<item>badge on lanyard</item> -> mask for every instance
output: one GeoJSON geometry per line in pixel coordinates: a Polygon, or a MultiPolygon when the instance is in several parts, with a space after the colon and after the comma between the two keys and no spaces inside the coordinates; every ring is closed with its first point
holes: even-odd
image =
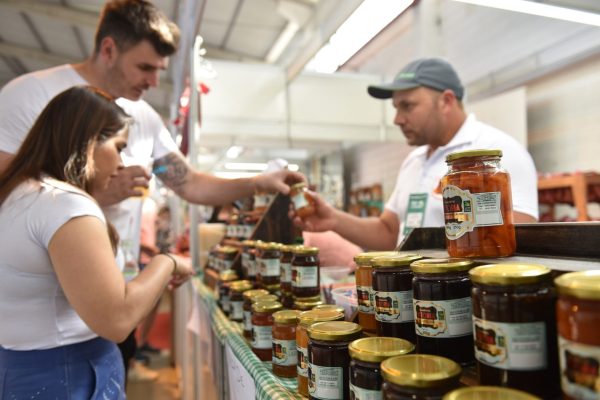
{"type": "Polygon", "coordinates": [[[421,227],[423,223],[426,206],[428,197],[427,193],[411,193],[409,197],[408,205],[405,220],[403,231],[403,236],[406,236],[415,228],[421,227]]]}

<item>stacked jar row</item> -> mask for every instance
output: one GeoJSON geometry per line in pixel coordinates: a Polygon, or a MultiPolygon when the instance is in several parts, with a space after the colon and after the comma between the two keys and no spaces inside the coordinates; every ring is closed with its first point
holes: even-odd
{"type": "Polygon", "coordinates": [[[232,269],[234,262],[235,258],[238,253],[238,249],[234,247],[230,246],[217,246],[209,251],[207,267],[216,271],[219,272],[227,270],[232,269]]]}

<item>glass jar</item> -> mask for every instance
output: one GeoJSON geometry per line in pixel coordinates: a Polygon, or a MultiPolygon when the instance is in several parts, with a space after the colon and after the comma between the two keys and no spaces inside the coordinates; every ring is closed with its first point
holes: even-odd
{"type": "Polygon", "coordinates": [[[288,293],[282,292],[280,298],[284,308],[289,309],[293,309],[294,307],[294,303],[295,299],[291,293],[288,293]]]}
{"type": "Polygon", "coordinates": [[[233,269],[235,259],[238,253],[238,249],[234,247],[230,246],[224,246],[220,248],[221,260],[220,271],[231,269],[233,269]]]}
{"type": "Polygon", "coordinates": [[[318,296],[294,298],[293,309],[302,311],[306,311],[311,310],[317,306],[324,305],[319,294],[318,296]]]}
{"type": "Polygon", "coordinates": [[[281,275],[280,276],[280,288],[282,294],[291,294],[292,290],[292,282],[291,261],[293,256],[292,252],[295,246],[291,245],[282,245],[280,249],[281,253],[280,264],[281,275]]]}
{"type": "Polygon", "coordinates": [[[375,313],[378,335],[383,336],[403,338],[413,343],[415,342],[415,332],[413,311],[412,272],[409,267],[412,262],[423,257],[416,255],[389,255],[372,259],[372,282],[374,294],[374,301],[375,313]]]}
{"type": "Polygon", "coordinates": [[[551,282],[551,271],[544,266],[523,264],[497,264],[476,267],[470,270],[470,276],[473,283],[472,295],[473,309],[473,327],[479,384],[505,386],[530,392],[545,398],[552,398],[560,393],[559,384],[556,324],[555,308],[556,304],[556,294],[551,282]]]}
{"type": "Polygon", "coordinates": [[[238,279],[237,273],[233,270],[226,270],[219,273],[219,279],[217,283],[217,293],[218,295],[217,300],[224,314],[228,316],[230,309],[230,283],[238,279]]]}
{"type": "Polygon", "coordinates": [[[262,242],[257,245],[258,254],[257,255],[257,264],[258,268],[257,275],[257,280],[260,286],[264,288],[269,285],[279,285],[280,273],[280,244],[271,242],[268,243],[262,242]]]}
{"type": "Polygon", "coordinates": [[[251,307],[254,299],[260,296],[269,294],[266,290],[262,289],[254,289],[252,290],[248,290],[243,293],[243,336],[248,339],[252,339],[252,324],[251,319],[252,309],[251,307]]]}
{"type": "Polygon", "coordinates": [[[515,229],[513,221],[510,176],[500,165],[502,150],[470,150],[450,154],[445,158],[449,170],[441,180],[447,249],[450,257],[504,257],[513,255],[516,249],[515,229]]]}
{"type": "Polygon", "coordinates": [[[485,386],[474,386],[470,387],[455,389],[444,396],[442,400],[541,400],[541,399],[528,393],[518,390],[503,387],[485,386]]]}
{"type": "Polygon", "coordinates": [[[459,387],[459,381],[462,370],[460,366],[452,360],[439,356],[418,354],[391,357],[381,363],[381,370],[384,381],[382,388],[384,400],[441,400],[445,394],[459,387]]]}
{"type": "Polygon", "coordinates": [[[362,328],[358,324],[344,321],[331,321],[312,324],[307,330],[309,339],[308,344],[308,383],[309,399],[350,399],[349,382],[349,369],[350,357],[348,351],[349,343],[361,337],[362,328]]]}
{"type": "MultiPolygon", "coordinates": [[[[253,240],[244,240],[242,243],[242,247],[241,262],[242,272],[244,279],[253,280],[254,282],[256,273],[254,270],[254,265],[250,265],[251,250],[255,250],[256,242],[253,240]]],[[[252,257],[254,262],[254,257],[255,253],[253,252],[252,257]]]]}
{"type": "Polygon", "coordinates": [[[271,201],[271,194],[263,192],[259,192],[255,193],[253,198],[254,198],[253,210],[256,212],[261,213],[265,212],[269,206],[271,201]]]}
{"type": "Polygon", "coordinates": [[[296,297],[305,297],[316,296],[320,294],[319,259],[318,259],[319,249],[315,247],[301,247],[299,246],[293,249],[293,257],[291,262],[292,274],[292,294],[296,297]]]}
{"type": "Polygon", "coordinates": [[[474,261],[463,259],[450,258],[448,259],[424,259],[415,261],[410,265],[414,275],[412,283],[413,291],[413,309],[415,320],[417,353],[437,355],[449,358],[463,365],[474,363],[472,323],[471,281],[469,275],[469,270],[475,266],[474,261]]]}
{"type": "Polygon", "coordinates": [[[296,333],[297,353],[298,357],[297,364],[297,374],[298,392],[305,397],[309,397],[308,386],[308,336],[307,331],[308,327],[317,322],[332,321],[339,321],[344,319],[344,314],[333,310],[310,310],[302,312],[299,316],[299,321],[296,333]]]}
{"type": "Polygon", "coordinates": [[[309,217],[315,213],[315,201],[313,196],[309,193],[307,183],[305,182],[301,182],[291,186],[289,195],[297,216],[303,219],[309,217]]]}
{"type": "Polygon", "coordinates": [[[388,358],[412,353],[415,349],[415,345],[401,338],[379,337],[368,337],[353,341],[349,346],[349,353],[351,358],[350,367],[350,398],[359,400],[382,399],[382,394],[381,390],[382,380],[380,369],[381,362],[388,358]]]}
{"type": "Polygon", "coordinates": [[[393,252],[378,251],[376,252],[365,252],[354,256],[354,262],[358,265],[355,274],[358,308],[358,319],[359,323],[365,332],[374,333],[377,331],[375,316],[374,301],[374,297],[372,285],[372,267],[371,263],[373,259],[377,257],[396,254],[393,252]]]}
{"type": "Polygon", "coordinates": [[[564,399],[600,399],[600,334],[598,330],[600,326],[600,270],[589,270],[587,271],[567,273],[557,278],[555,282],[559,295],[557,306],[558,335],[561,385],[564,399]]]}
{"type": "Polygon", "coordinates": [[[243,301],[244,303],[243,293],[252,289],[252,283],[243,279],[242,281],[235,281],[230,284],[230,307],[229,318],[231,321],[242,322],[243,320],[243,301]]]}
{"type": "Polygon", "coordinates": [[[272,329],[274,321],[273,318],[273,313],[280,311],[282,307],[281,303],[273,301],[260,301],[252,305],[252,340],[251,347],[253,351],[261,361],[272,361],[272,329]]]}
{"type": "Polygon", "coordinates": [[[297,357],[296,334],[296,329],[300,312],[296,310],[282,310],[273,314],[274,322],[272,333],[273,340],[272,341],[272,369],[274,374],[280,377],[291,378],[295,378],[297,374],[297,357]]]}

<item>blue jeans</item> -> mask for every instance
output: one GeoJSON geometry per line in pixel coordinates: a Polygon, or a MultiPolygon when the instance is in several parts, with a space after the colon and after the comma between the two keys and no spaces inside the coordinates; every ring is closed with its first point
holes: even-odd
{"type": "Polygon", "coordinates": [[[38,400],[53,399],[77,400],[92,399],[125,400],[123,364],[119,350],[115,344],[102,338],[96,338],[88,341],[46,350],[14,351],[0,348],[0,399],[7,400],[17,400],[34,399],[38,400]]]}

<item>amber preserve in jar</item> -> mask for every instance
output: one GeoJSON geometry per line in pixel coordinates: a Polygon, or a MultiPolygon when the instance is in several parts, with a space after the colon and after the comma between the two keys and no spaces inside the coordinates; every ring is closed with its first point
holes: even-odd
{"type": "Polygon", "coordinates": [[[296,213],[302,219],[307,217],[315,213],[315,201],[312,195],[308,191],[308,187],[306,182],[301,182],[291,186],[290,191],[290,197],[296,213]]]}
{"type": "Polygon", "coordinates": [[[470,150],[449,154],[446,158],[448,172],[441,180],[447,249],[450,257],[503,257],[513,255],[516,249],[515,229],[513,221],[510,176],[500,165],[502,150],[470,150]]]}
{"type": "Polygon", "coordinates": [[[552,284],[550,269],[540,265],[524,264],[497,264],[475,267],[469,271],[473,284],[472,294],[473,310],[473,330],[479,383],[483,385],[492,385],[505,386],[533,393],[545,399],[555,398],[560,391],[559,384],[556,317],[555,313],[556,299],[555,289],[552,284]]]}
{"type": "Polygon", "coordinates": [[[292,294],[296,297],[305,297],[316,296],[320,294],[319,257],[318,259],[319,249],[315,247],[297,247],[293,249],[293,257],[291,262],[292,280],[292,294]]]}
{"type": "Polygon", "coordinates": [[[282,309],[282,305],[278,302],[274,301],[260,301],[252,305],[252,315],[251,319],[252,323],[252,341],[251,346],[253,351],[261,361],[272,361],[272,341],[273,313],[274,313],[282,309]]]}
{"type": "Polygon", "coordinates": [[[282,310],[273,314],[274,324],[272,330],[272,347],[273,351],[272,358],[272,366],[274,374],[281,377],[294,378],[297,376],[297,359],[296,330],[300,311],[296,310],[282,310]]]}
{"type": "Polygon", "coordinates": [[[561,388],[565,399],[600,399],[600,270],[567,273],[554,280],[560,296],[557,303],[557,313],[561,388]]]}

